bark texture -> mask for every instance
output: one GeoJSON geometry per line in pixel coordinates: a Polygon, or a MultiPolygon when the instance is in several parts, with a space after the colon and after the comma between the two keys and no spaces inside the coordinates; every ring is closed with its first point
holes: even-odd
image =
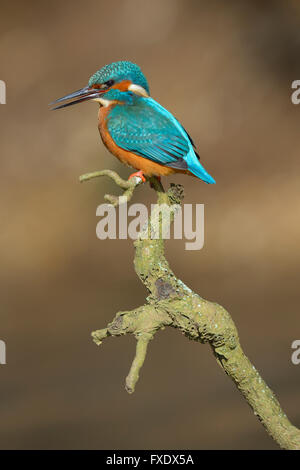
{"type": "MultiPolygon", "coordinates": [[[[164,225],[173,222],[167,211],[170,206],[176,208],[184,200],[183,187],[179,185],[172,185],[166,194],[157,178],[151,178],[150,182],[157,194],[157,205],[135,243],[135,251],[134,264],[136,273],[149,292],[146,304],[131,311],[118,312],[112,322],[105,328],[92,332],[93,339],[98,346],[106,337],[133,334],[137,340],[135,357],[126,380],[126,390],[130,393],[134,392],[141,368],[145,359],[149,343],[157,331],[169,327],[176,328],[190,339],[202,343],[209,343],[217,362],[231,378],[271,437],[284,449],[300,450],[300,430],[291,424],[271,389],[267,385],[242,350],[237,330],[229,313],[220,305],[202,298],[185,285],[171,270],[164,254],[164,242],[161,235],[165,229],[164,225]]],[[[102,172],[100,176],[104,174],[110,176],[122,189],[127,189],[125,184],[120,185],[120,179],[102,172]]],[[[141,182],[130,183],[130,192],[133,188],[141,182]]]]}

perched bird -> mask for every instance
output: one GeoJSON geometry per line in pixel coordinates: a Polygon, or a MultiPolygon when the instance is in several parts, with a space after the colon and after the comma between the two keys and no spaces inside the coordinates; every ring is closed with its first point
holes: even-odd
{"type": "Polygon", "coordinates": [[[164,176],[178,172],[193,175],[210,184],[216,183],[214,179],[207,172],[201,164],[192,139],[175,117],[151,97],[147,81],[139,66],[128,61],[120,61],[105,66],[92,75],[87,86],[75,92],[56,100],[51,104],[63,103],[52,109],[58,109],[89,100],[100,102],[98,125],[102,140],[107,149],[122,162],[139,171],[129,177],[138,176],[145,182],[145,176],[164,176]]]}

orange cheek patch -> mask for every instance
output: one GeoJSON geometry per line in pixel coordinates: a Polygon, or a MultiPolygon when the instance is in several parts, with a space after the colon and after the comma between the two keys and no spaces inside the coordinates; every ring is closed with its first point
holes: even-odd
{"type": "Polygon", "coordinates": [[[116,84],[111,87],[113,89],[117,89],[121,91],[128,91],[128,87],[133,83],[129,80],[124,80],[119,83],[116,84]]]}

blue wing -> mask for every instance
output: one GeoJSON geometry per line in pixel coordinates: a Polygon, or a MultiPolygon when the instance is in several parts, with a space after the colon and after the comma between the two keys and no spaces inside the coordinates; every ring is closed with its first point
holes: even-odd
{"type": "Polygon", "coordinates": [[[151,98],[143,98],[139,97],[132,106],[116,105],[111,111],[108,116],[107,126],[110,134],[113,139],[118,146],[157,163],[170,167],[183,170],[187,169],[207,183],[215,183],[214,179],[209,175],[200,163],[198,157],[193,148],[193,142],[187,133],[178,121],[164,108],[151,98]]]}

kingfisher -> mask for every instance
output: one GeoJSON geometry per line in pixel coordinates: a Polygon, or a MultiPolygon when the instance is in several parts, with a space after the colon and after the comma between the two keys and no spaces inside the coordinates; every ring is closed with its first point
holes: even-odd
{"type": "Polygon", "coordinates": [[[193,140],[177,119],[168,111],[150,96],[149,86],[147,80],[139,66],[129,61],[118,61],[105,66],[98,70],[89,80],[88,85],[77,91],[56,100],[51,105],[62,103],[52,109],[58,109],[91,100],[99,102],[98,126],[101,138],[107,149],[123,163],[138,170],[128,178],[137,176],[144,182],[151,176],[161,177],[176,173],[182,173],[194,176],[209,184],[214,184],[215,180],[209,174],[202,165],[193,140]]]}

